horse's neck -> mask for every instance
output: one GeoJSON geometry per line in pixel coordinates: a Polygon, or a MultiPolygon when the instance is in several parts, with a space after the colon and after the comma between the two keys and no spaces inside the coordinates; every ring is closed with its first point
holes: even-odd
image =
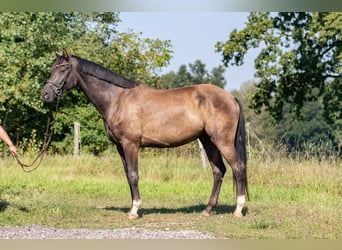
{"type": "Polygon", "coordinates": [[[122,88],[118,87],[113,84],[108,83],[102,80],[100,80],[92,76],[87,75],[82,78],[79,85],[81,90],[82,90],[89,100],[96,108],[101,114],[106,119],[108,108],[113,107],[114,103],[118,100],[117,96],[122,92],[122,88]]]}

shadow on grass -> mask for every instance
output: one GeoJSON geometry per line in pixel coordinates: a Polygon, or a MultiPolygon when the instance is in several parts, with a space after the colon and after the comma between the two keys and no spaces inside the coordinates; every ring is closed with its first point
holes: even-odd
{"type": "Polygon", "coordinates": [[[6,201],[7,200],[0,199],[0,212],[4,212],[7,208],[11,206],[12,207],[16,208],[21,211],[24,212],[30,212],[30,209],[26,207],[21,206],[16,204],[12,204],[6,201]]]}
{"type": "MultiPolygon", "coordinates": [[[[158,207],[148,208],[140,208],[138,213],[143,215],[152,214],[169,214],[182,213],[186,214],[197,213],[201,213],[206,207],[207,206],[203,204],[199,204],[199,205],[190,206],[175,208],[158,207]]],[[[236,206],[234,205],[218,205],[218,206],[214,208],[212,213],[215,214],[232,214],[235,210],[236,206]]],[[[106,207],[98,207],[95,209],[101,209],[111,211],[117,211],[125,213],[128,213],[130,209],[129,207],[122,207],[108,206],[106,207]]],[[[242,212],[244,216],[248,213],[248,208],[244,208],[242,212]]]]}
{"type": "Polygon", "coordinates": [[[0,199],[0,212],[4,212],[10,204],[6,201],[2,199],[0,199]]]}

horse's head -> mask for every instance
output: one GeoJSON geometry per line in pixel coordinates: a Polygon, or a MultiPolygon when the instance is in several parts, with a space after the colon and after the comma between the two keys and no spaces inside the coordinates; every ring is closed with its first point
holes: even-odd
{"type": "Polygon", "coordinates": [[[71,57],[68,54],[66,50],[63,50],[63,55],[58,55],[56,52],[56,57],[57,59],[53,66],[51,70],[51,74],[45,85],[42,90],[41,94],[44,101],[47,102],[53,102],[54,98],[62,95],[66,91],[74,87],[74,84],[70,77],[72,69],[71,57]]]}

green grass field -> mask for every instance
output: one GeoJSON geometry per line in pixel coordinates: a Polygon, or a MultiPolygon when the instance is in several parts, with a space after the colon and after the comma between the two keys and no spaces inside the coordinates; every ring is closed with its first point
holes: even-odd
{"type": "Polygon", "coordinates": [[[245,210],[246,216],[240,219],[232,217],[235,203],[231,171],[228,169],[222,188],[218,206],[211,217],[204,217],[200,215],[208,201],[213,181],[210,167],[203,168],[199,158],[179,156],[163,153],[156,155],[143,153],[139,159],[140,169],[140,191],[142,199],[141,218],[134,221],[127,220],[126,216],[131,203],[129,189],[119,157],[116,153],[100,157],[86,156],[75,158],[71,156],[47,156],[36,171],[25,174],[11,157],[0,160],[0,226],[11,225],[28,225],[37,224],[65,228],[87,228],[110,229],[129,227],[142,227],[148,229],[170,230],[187,229],[210,233],[219,238],[295,239],[342,238],[342,165],[339,161],[327,162],[320,162],[314,159],[300,162],[289,159],[266,160],[250,159],[248,167],[250,199],[245,210]]]}

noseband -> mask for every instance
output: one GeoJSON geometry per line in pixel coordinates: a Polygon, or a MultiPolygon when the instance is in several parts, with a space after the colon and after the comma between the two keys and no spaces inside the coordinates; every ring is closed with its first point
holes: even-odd
{"type": "MultiPolygon", "coordinates": [[[[60,84],[56,83],[49,79],[48,81],[47,79],[47,83],[54,91],[56,96],[59,97],[63,94],[63,90],[65,83],[65,82],[69,75],[71,70],[69,70],[62,80],[60,84]]],[[[59,67],[67,65],[69,66],[68,69],[71,67],[71,63],[64,63],[54,66],[52,70],[53,70],[59,67]]]]}

